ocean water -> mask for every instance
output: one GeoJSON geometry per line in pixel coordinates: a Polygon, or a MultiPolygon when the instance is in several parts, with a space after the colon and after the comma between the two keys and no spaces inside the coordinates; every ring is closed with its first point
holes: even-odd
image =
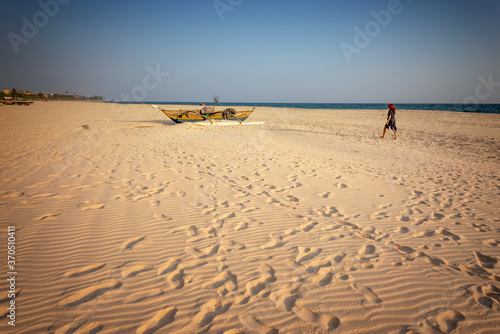
{"type": "MultiPolygon", "coordinates": [[[[239,102],[223,102],[216,105],[220,107],[227,106],[241,106],[262,107],[285,108],[316,109],[388,109],[388,104],[372,103],[287,103],[261,103],[239,102]]],[[[500,114],[500,104],[423,104],[395,103],[395,108],[403,110],[428,110],[447,111],[464,112],[500,114]]],[[[191,102],[161,102],[156,101],[152,102],[145,102],[149,104],[175,105],[179,104],[184,105],[188,105],[199,106],[199,102],[195,103],[191,102]]],[[[207,101],[206,105],[213,105],[213,101],[207,101]]],[[[132,104],[135,102],[122,102],[128,104],[132,104]]]]}

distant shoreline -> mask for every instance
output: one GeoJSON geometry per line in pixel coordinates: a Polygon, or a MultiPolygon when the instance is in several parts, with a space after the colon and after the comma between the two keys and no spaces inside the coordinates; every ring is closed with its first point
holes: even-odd
{"type": "MultiPolygon", "coordinates": [[[[354,109],[358,110],[363,109],[375,109],[380,110],[387,109],[387,104],[381,103],[272,103],[238,102],[226,102],[224,103],[219,103],[215,106],[221,107],[226,106],[241,106],[260,107],[283,108],[306,109],[354,109]]],[[[500,104],[449,104],[443,103],[439,104],[435,103],[395,103],[396,108],[402,110],[425,110],[446,111],[476,113],[500,114],[500,104]]],[[[188,105],[197,106],[202,102],[176,102],[154,101],[147,101],[146,104],[173,105],[188,105]]],[[[114,101],[104,101],[108,103],[131,104],[136,104],[136,102],[114,101]]],[[[214,104],[206,100],[204,103],[208,105],[214,104]]]]}

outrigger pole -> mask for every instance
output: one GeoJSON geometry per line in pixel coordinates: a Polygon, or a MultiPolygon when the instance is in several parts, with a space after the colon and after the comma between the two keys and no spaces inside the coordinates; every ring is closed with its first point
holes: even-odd
{"type": "Polygon", "coordinates": [[[215,114],[215,105],[219,102],[220,98],[218,95],[216,95],[213,97],[214,101],[213,111],[215,114]]]}
{"type": "MultiPolygon", "coordinates": [[[[215,114],[215,107],[218,102],[219,102],[220,98],[218,95],[216,95],[213,97],[214,101],[213,113],[215,114]]],[[[230,116],[236,119],[241,125],[242,123],[242,121],[237,118],[235,114],[234,116],[230,116]]],[[[223,114],[226,112],[222,112],[223,114]]]]}
{"type": "MultiPolygon", "coordinates": [[[[158,109],[165,113],[165,110],[161,108],[156,105],[152,105],[139,101],[132,100],[130,101],[142,104],[147,105],[153,108],[158,109]]],[[[209,120],[211,124],[213,124],[212,120],[208,117],[198,112],[194,111],[186,111],[186,113],[191,112],[196,114],[200,116],[206,120],[209,120]]]]}

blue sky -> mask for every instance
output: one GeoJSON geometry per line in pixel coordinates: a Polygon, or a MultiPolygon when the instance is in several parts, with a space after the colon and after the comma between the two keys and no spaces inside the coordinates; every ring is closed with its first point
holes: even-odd
{"type": "Polygon", "coordinates": [[[221,95],[221,102],[273,102],[404,103],[462,103],[471,96],[483,103],[500,103],[500,0],[376,0],[366,1],[338,0],[164,0],[134,1],[102,0],[3,0],[0,27],[2,72],[0,76],[0,88],[26,89],[36,92],[75,92],[82,95],[101,95],[109,99],[123,100],[134,97],[149,101],[210,101],[213,95],[221,95]],[[379,21],[372,14],[378,13],[379,21]]]}

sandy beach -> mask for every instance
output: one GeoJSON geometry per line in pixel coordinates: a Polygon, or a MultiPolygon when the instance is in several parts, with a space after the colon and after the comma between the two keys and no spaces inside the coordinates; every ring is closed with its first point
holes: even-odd
{"type": "Polygon", "coordinates": [[[397,110],[398,140],[390,132],[381,140],[387,110],[321,110],[257,108],[247,121],[264,124],[235,126],[200,126],[174,123],[149,106],[83,102],[37,102],[30,106],[0,106],[0,243],[2,250],[0,296],[0,333],[373,333],[498,333],[500,329],[500,115],[433,111],[397,110]],[[9,296],[7,248],[9,226],[15,226],[15,327],[9,325],[9,296]]]}

